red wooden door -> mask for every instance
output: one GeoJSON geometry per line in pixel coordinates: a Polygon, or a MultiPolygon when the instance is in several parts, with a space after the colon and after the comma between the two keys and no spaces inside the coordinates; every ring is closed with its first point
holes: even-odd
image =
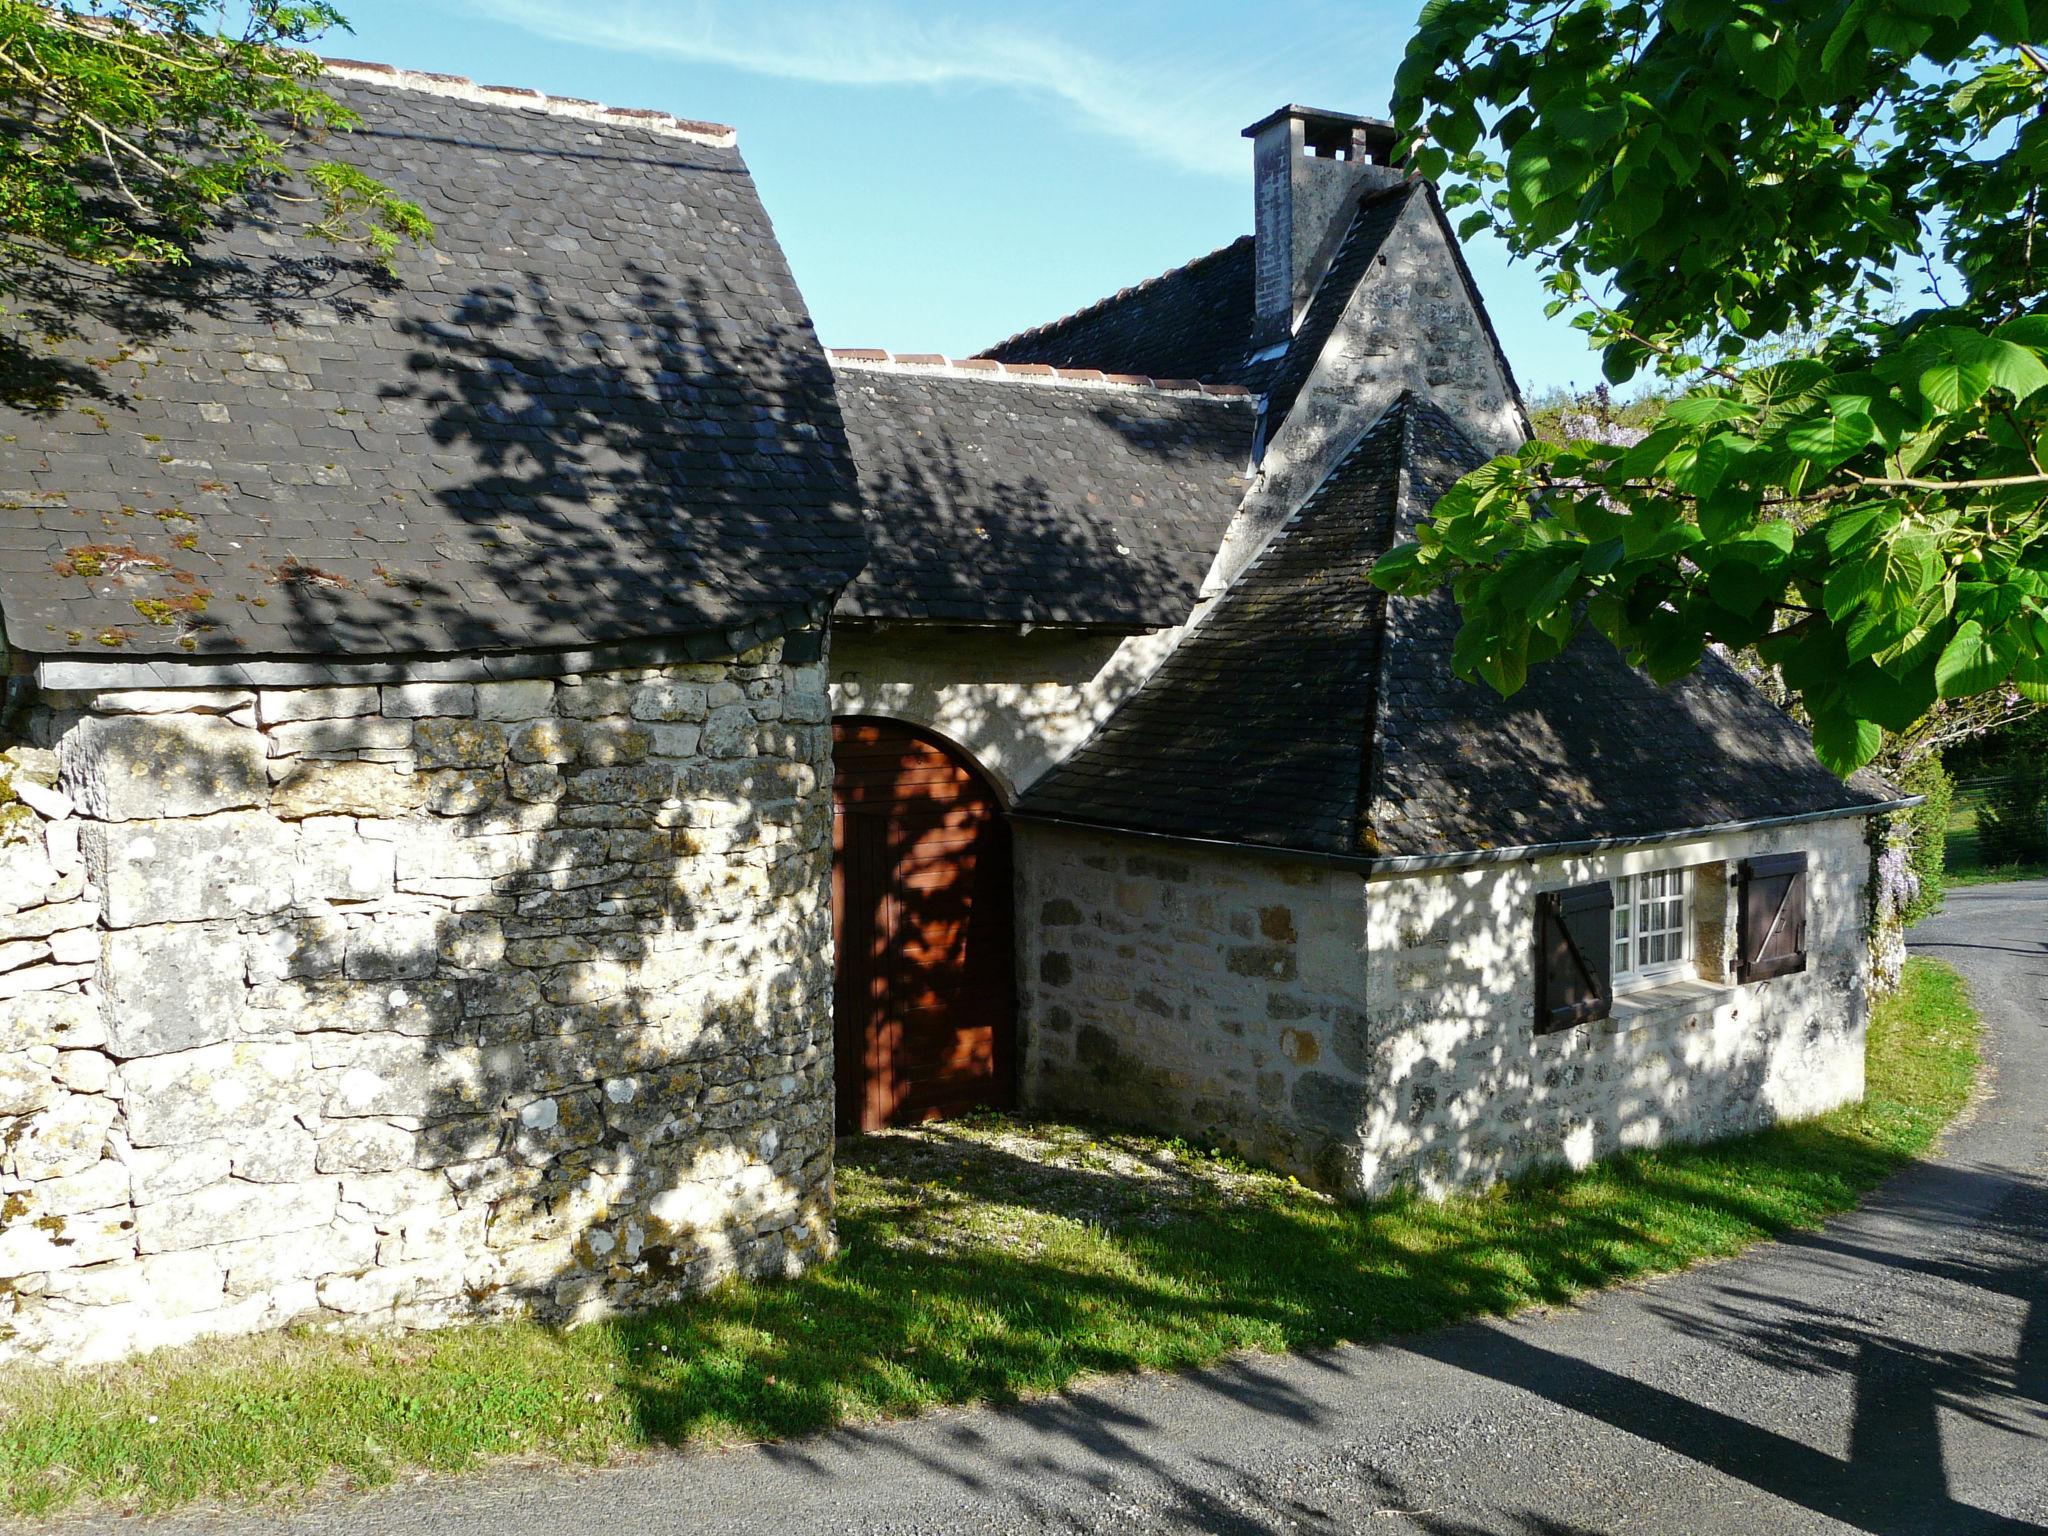
{"type": "Polygon", "coordinates": [[[839,1128],[848,1132],[911,1123],[1012,1103],[1014,1077],[1014,975],[1009,829],[993,790],[955,750],[909,727],[885,720],[847,719],[834,724],[834,835],[835,1023],[839,1128]]]}

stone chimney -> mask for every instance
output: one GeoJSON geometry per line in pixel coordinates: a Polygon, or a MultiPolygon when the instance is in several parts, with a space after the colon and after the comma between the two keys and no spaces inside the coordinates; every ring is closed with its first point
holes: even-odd
{"type": "Polygon", "coordinates": [[[1359,190],[1399,184],[1407,174],[1391,163],[1397,138],[1392,124],[1384,120],[1287,105],[1242,131],[1254,141],[1257,347],[1265,347],[1288,339],[1345,229],[1353,201],[1359,190]]]}

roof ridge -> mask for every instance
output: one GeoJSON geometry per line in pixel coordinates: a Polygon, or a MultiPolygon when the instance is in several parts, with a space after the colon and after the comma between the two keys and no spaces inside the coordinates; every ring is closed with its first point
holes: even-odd
{"type": "Polygon", "coordinates": [[[1157,379],[1140,375],[1112,374],[1096,369],[1067,368],[1038,363],[1004,363],[983,357],[956,359],[937,354],[893,354],[881,348],[827,348],[827,354],[833,368],[875,372],[900,372],[981,380],[994,379],[1029,384],[1121,390],[1140,390],[1177,397],[1196,396],[1229,399],[1251,399],[1255,393],[1244,385],[1211,383],[1188,379],[1157,379]]]}
{"type": "Polygon", "coordinates": [[[1254,235],[1246,234],[1172,268],[1120,289],[1067,314],[1019,331],[994,343],[975,356],[982,357],[1048,333],[1106,310],[1110,306],[1181,276],[1209,262],[1215,261],[1254,239],[1254,235]]]}
{"type": "Polygon", "coordinates": [[[706,145],[728,148],[737,146],[737,131],[729,125],[683,118],[658,109],[613,107],[585,99],[550,95],[532,88],[480,84],[468,77],[437,72],[408,70],[382,63],[324,56],[320,61],[326,74],[487,105],[519,108],[616,127],[636,127],[706,145]]]}

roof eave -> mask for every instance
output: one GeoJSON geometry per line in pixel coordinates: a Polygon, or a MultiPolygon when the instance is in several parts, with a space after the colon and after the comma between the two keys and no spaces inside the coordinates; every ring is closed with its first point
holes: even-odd
{"type": "Polygon", "coordinates": [[[1677,829],[1658,833],[1571,840],[1424,855],[1362,855],[1239,839],[1209,838],[1021,809],[1011,811],[1011,820],[1074,828],[1194,846],[1211,847],[1354,870],[1373,880],[1554,857],[1624,851],[1819,822],[1892,813],[1922,804],[1925,796],[1915,795],[1888,801],[1677,829]]]}

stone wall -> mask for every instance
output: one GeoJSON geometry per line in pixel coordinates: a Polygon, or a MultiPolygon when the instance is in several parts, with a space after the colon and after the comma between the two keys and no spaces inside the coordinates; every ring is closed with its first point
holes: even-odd
{"type": "Polygon", "coordinates": [[[0,1354],[76,1359],[301,1321],[422,1323],[513,1310],[569,1319],[682,1293],[729,1273],[780,1273],[828,1251],[831,1147],[828,711],[822,665],[784,665],[777,644],[731,661],[526,681],[43,697],[16,765],[0,855],[0,1130],[5,1130],[0,1248],[0,1354]]]}
{"type": "Polygon", "coordinates": [[[1866,993],[1869,854],[1863,818],[1845,818],[1631,853],[1525,862],[1376,882],[1369,889],[1369,1009],[1373,1022],[1375,1098],[1355,1137],[1358,1189],[1370,1193],[1408,1182],[1430,1191],[1483,1183],[1547,1163],[1582,1164],[1627,1148],[1712,1139],[1815,1114],[1862,1097],[1866,993]],[[1608,1020],[1540,1036],[1534,1033],[1534,950],[1529,917],[1538,890],[1675,864],[1701,870],[1695,908],[1703,983],[1622,997],[1608,1020]],[[1754,854],[1797,849],[1809,852],[1807,966],[1802,973],[1747,985],[1733,984],[1726,955],[1734,929],[1732,862],[1754,854]]]}
{"type": "Polygon", "coordinates": [[[1816,1113],[1861,1096],[1866,998],[1864,929],[1869,861],[1862,820],[1846,819],[1652,849],[1385,878],[1284,859],[1032,824],[1019,826],[1022,1080],[1027,1102],[1044,1109],[1094,1115],[1224,1145],[1347,1196],[1376,1196],[1404,1183],[1432,1193],[1482,1185],[1546,1163],[1580,1164],[1625,1148],[1716,1137],[1816,1113]],[[1622,997],[1610,1019],[1553,1034],[1534,1032],[1534,900],[1537,890],[1674,864],[1695,868],[1698,980],[1622,997]],[[1792,847],[1810,852],[1808,966],[1804,973],[1741,987],[1728,975],[1735,859],[1792,847]]]}
{"type": "Polygon", "coordinates": [[[1261,855],[1021,822],[1016,829],[1020,936],[1019,1003],[1023,1098],[1033,1108],[1104,1118],[1234,1148],[1250,1158],[1328,1185],[1341,1177],[1330,1151],[1338,1140],[1320,1127],[1334,1116],[1353,1126],[1365,1097],[1370,1041],[1364,1013],[1366,886],[1360,874],[1261,855]]]}
{"type": "Polygon", "coordinates": [[[1155,669],[1179,635],[1178,629],[1125,636],[1043,628],[1021,635],[1014,630],[893,626],[879,630],[836,623],[831,646],[831,690],[835,715],[876,715],[928,728],[965,749],[1011,800],[1078,745],[1155,669]]]}

